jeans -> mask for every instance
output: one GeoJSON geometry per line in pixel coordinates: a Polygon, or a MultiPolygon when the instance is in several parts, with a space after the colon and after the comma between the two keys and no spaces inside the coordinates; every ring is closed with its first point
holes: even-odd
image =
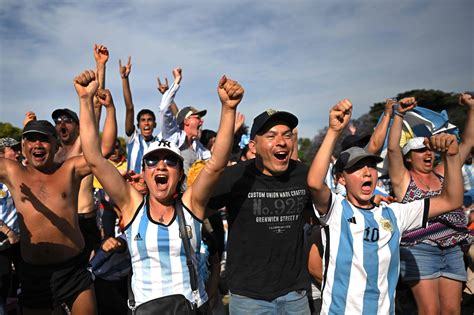
{"type": "Polygon", "coordinates": [[[271,315],[305,315],[310,314],[309,305],[305,290],[299,291],[292,291],[271,301],[259,300],[231,293],[230,302],[230,315],[262,315],[266,314],[271,315]]]}

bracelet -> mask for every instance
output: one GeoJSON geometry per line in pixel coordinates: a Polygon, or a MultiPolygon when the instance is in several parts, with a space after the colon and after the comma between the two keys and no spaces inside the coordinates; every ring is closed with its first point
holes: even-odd
{"type": "Polygon", "coordinates": [[[4,234],[7,235],[11,232],[14,232],[10,229],[4,234]]]}
{"type": "Polygon", "coordinates": [[[403,119],[405,115],[405,113],[401,113],[397,111],[394,111],[394,115],[396,115],[402,118],[403,119]]]}

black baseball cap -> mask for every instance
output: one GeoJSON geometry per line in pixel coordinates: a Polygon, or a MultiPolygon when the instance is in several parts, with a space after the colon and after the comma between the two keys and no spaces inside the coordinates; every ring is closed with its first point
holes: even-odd
{"type": "Polygon", "coordinates": [[[200,117],[206,116],[207,110],[198,110],[197,108],[190,106],[189,106],[181,109],[177,114],[177,121],[178,125],[181,125],[184,121],[187,118],[192,115],[196,115],[200,117]]]}
{"type": "Polygon", "coordinates": [[[77,114],[73,111],[69,109],[65,108],[63,109],[56,109],[52,114],[52,119],[55,120],[59,117],[63,115],[64,115],[71,117],[78,125],[79,123],[79,119],[77,114]]]}
{"type": "Polygon", "coordinates": [[[369,158],[373,160],[377,163],[383,161],[383,158],[377,155],[369,153],[364,148],[354,146],[346,150],[341,152],[335,164],[334,169],[334,173],[341,173],[343,170],[347,170],[353,166],[358,162],[364,159],[369,158]]]}
{"type": "Polygon", "coordinates": [[[29,122],[28,122],[24,128],[22,133],[22,137],[23,137],[27,134],[32,133],[38,133],[46,135],[52,137],[56,138],[57,136],[56,130],[54,126],[48,121],[44,120],[34,120],[29,122]]]}
{"type": "Polygon", "coordinates": [[[294,115],[288,112],[283,111],[279,111],[271,109],[267,109],[267,110],[260,114],[254,118],[252,128],[251,127],[250,139],[254,139],[257,134],[262,131],[265,126],[266,125],[271,122],[279,120],[280,121],[286,122],[289,127],[293,130],[298,124],[298,118],[294,115]]]}

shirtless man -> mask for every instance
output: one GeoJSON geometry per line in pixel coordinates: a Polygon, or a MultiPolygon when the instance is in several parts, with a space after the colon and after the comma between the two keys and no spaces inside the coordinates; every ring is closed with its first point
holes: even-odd
{"type": "Polygon", "coordinates": [[[95,300],[90,273],[86,269],[88,257],[83,254],[84,242],[79,227],[77,216],[77,208],[80,183],[84,176],[90,174],[90,170],[82,156],[71,157],[61,164],[53,160],[58,148],[57,134],[54,126],[47,121],[36,120],[28,122],[23,131],[22,149],[28,163],[26,166],[8,159],[0,158],[0,181],[6,184],[10,191],[17,208],[21,237],[20,241],[23,260],[20,276],[22,287],[20,298],[24,314],[54,314],[62,308],[68,308],[75,314],[95,314],[95,300]]]}
{"type": "MultiPolygon", "coordinates": [[[[79,120],[77,114],[70,109],[64,108],[53,111],[52,115],[61,146],[55,156],[55,162],[60,163],[71,157],[82,155],[82,152],[79,131],[79,120]]],[[[94,203],[93,186],[93,175],[88,175],[82,180],[79,192],[78,205],[79,225],[85,241],[85,250],[89,254],[100,245],[100,236],[96,221],[96,208],[94,203]]],[[[115,110],[114,106],[106,106],[106,119],[104,127],[102,153],[107,154],[111,152],[115,143],[116,131],[115,110]]],[[[100,85],[103,89],[105,78],[105,63],[107,62],[109,54],[107,48],[104,46],[96,44],[94,47],[94,54],[96,62],[100,85]]],[[[96,116],[100,116],[100,112],[101,104],[94,104],[96,116]]],[[[104,99],[105,95],[101,94],[104,99]]]]}

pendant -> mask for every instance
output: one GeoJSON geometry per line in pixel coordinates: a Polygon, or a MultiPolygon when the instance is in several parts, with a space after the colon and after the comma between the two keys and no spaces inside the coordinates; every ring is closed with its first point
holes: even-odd
{"type": "Polygon", "coordinates": [[[164,217],[165,216],[161,215],[158,221],[161,223],[165,222],[164,221],[164,217]]]}

